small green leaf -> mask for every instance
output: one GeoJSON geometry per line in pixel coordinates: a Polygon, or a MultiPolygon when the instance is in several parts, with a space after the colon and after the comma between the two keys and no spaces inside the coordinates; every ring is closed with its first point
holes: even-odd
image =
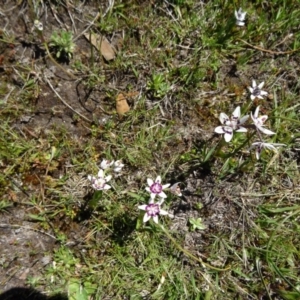
{"type": "Polygon", "coordinates": [[[88,300],[88,294],[85,289],[80,283],[77,279],[70,279],[68,289],[69,299],[72,300],[88,300]]]}

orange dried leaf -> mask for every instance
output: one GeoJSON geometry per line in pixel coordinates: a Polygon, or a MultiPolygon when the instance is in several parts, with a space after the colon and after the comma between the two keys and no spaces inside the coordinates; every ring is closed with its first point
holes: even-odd
{"type": "Polygon", "coordinates": [[[130,108],[124,95],[125,94],[119,93],[116,99],[116,108],[117,112],[120,117],[124,115],[124,114],[130,110],[130,108]]]}
{"type": "Polygon", "coordinates": [[[115,59],[116,53],[115,49],[107,39],[105,36],[98,34],[93,33],[89,34],[87,33],[83,35],[87,38],[87,39],[102,55],[107,61],[115,59]]]}

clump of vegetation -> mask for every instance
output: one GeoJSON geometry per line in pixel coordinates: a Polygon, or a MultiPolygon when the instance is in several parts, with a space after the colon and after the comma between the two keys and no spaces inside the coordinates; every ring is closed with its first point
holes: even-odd
{"type": "Polygon", "coordinates": [[[49,46],[53,48],[56,54],[56,57],[59,58],[62,56],[65,56],[71,59],[75,48],[75,45],[73,41],[73,36],[72,32],[63,30],[59,32],[55,31],[53,32],[50,38],[49,46]]]}

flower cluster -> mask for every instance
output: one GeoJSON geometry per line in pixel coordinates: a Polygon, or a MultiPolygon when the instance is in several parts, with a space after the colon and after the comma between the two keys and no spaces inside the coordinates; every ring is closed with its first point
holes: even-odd
{"type": "Polygon", "coordinates": [[[88,175],[88,180],[90,180],[92,184],[92,187],[96,190],[107,190],[111,188],[111,186],[107,184],[111,179],[113,175],[105,175],[105,171],[106,172],[111,168],[113,168],[113,171],[117,173],[121,172],[121,171],[124,166],[120,160],[114,161],[110,161],[105,159],[101,162],[100,166],[100,170],[98,172],[97,176],[88,175]]]}
{"type": "MultiPolygon", "coordinates": [[[[245,125],[246,121],[249,119],[249,115],[241,116],[241,109],[239,105],[232,114],[231,119],[226,114],[222,112],[219,117],[222,126],[216,127],[214,131],[219,134],[224,134],[224,138],[226,142],[230,142],[232,140],[234,131],[239,132],[246,132],[249,130],[245,127],[251,128],[255,128],[260,141],[252,144],[249,150],[256,149],[256,158],[259,159],[262,149],[267,149],[277,152],[277,146],[285,146],[284,144],[270,143],[264,142],[262,138],[261,133],[268,135],[273,135],[276,133],[264,127],[268,117],[267,115],[259,115],[260,106],[256,107],[254,114],[250,113],[253,124],[251,125],[245,125]]],[[[260,90],[264,87],[264,82],[257,85],[255,79],[252,82],[252,87],[249,87],[250,94],[250,99],[253,100],[257,98],[261,99],[268,94],[266,91],[260,90]]]]}
{"type": "Polygon", "coordinates": [[[122,172],[121,171],[124,166],[124,164],[122,164],[121,160],[114,161],[110,161],[105,159],[101,162],[100,167],[104,170],[106,170],[110,168],[113,168],[113,171],[116,173],[122,172]]]}
{"type": "Polygon", "coordinates": [[[147,222],[148,221],[152,218],[155,223],[158,223],[158,216],[161,215],[168,215],[168,212],[160,208],[167,196],[164,191],[164,190],[170,186],[170,184],[166,184],[162,185],[161,182],[161,176],[157,176],[156,180],[154,182],[153,179],[147,178],[148,187],[146,187],[146,191],[150,193],[150,199],[148,204],[138,206],[138,208],[145,211],[145,214],[143,218],[143,222],[147,222]],[[160,199],[156,202],[154,201],[157,195],[160,199]]]}

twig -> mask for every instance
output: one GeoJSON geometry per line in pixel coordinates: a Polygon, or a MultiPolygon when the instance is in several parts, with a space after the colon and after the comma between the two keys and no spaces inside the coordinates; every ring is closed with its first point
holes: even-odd
{"type": "MultiPolygon", "coordinates": [[[[98,12],[94,19],[92,21],[86,29],[82,31],[79,35],[74,38],[73,41],[74,42],[83,35],[87,32],[89,31],[89,30],[93,25],[99,18],[102,15],[100,14],[102,13],[98,12]]],[[[114,5],[114,0],[108,0],[109,4],[105,12],[103,13],[102,18],[104,18],[107,13],[111,10],[112,10],[112,9],[114,5]]]]}
{"type": "Polygon", "coordinates": [[[55,61],[55,60],[52,56],[49,50],[48,46],[46,42],[44,42],[44,44],[47,54],[53,63],[58,67],[65,73],[72,78],[72,79],[77,80],[77,77],[68,71],[63,67],[55,61]]]}
{"type": "Polygon", "coordinates": [[[38,229],[27,226],[15,225],[10,224],[6,224],[0,223],[0,228],[18,228],[30,230],[41,233],[48,236],[49,237],[53,238],[52,239],[56,240],[58,239],[54,236],[48,233],[41,230],[38,230],[38,229]]]}
{"type": "Polygon", "coordinates": [[[215,267],[207,263],[203,262],[203,260],[199,258],[198,258],[191,253],[176,242],[176,241],[166,229],[162,226],[161,227],[164,232],[173,243],[178,249],[189,257],[201,264],[205,267],[213,270],[220,271],[227,271],[231,269],[231,266],[228,266],[225,268],[224,269],[215,267]]]}
{"type": "Polygon", "coordinates": [[[48,79],[47,77],[46,80],[48,84],[52,90],[65,106],[66,106],[79,116],[86,121],[92,124],[93,122],[83,115],[78,112],[69,105],[58,93],[54,88],[48,79]]]}
{"type": "Polygon", "coordinates": [[[92,21],[88,27],[84,30],[77,36],[73,39],[73,43],[74,42],[83,35],[87,32],[89,31],[89,30],[98,19],[100,16],[100,12],[98,12],[96,16],[92,21]]]}
{"type": "Polygon", "coordinates": [[[252,48],[253,48],[260,51],[269,53],[277,55],[281,55],[290,54],[296,52],[300,50],[300,48],[294,49],[296,50],[284,51],[274,51],[266,49],[253,45],[249,43],[244,40],[240,39],[238,39],[238,40],[251,47],[252,48]]]}

